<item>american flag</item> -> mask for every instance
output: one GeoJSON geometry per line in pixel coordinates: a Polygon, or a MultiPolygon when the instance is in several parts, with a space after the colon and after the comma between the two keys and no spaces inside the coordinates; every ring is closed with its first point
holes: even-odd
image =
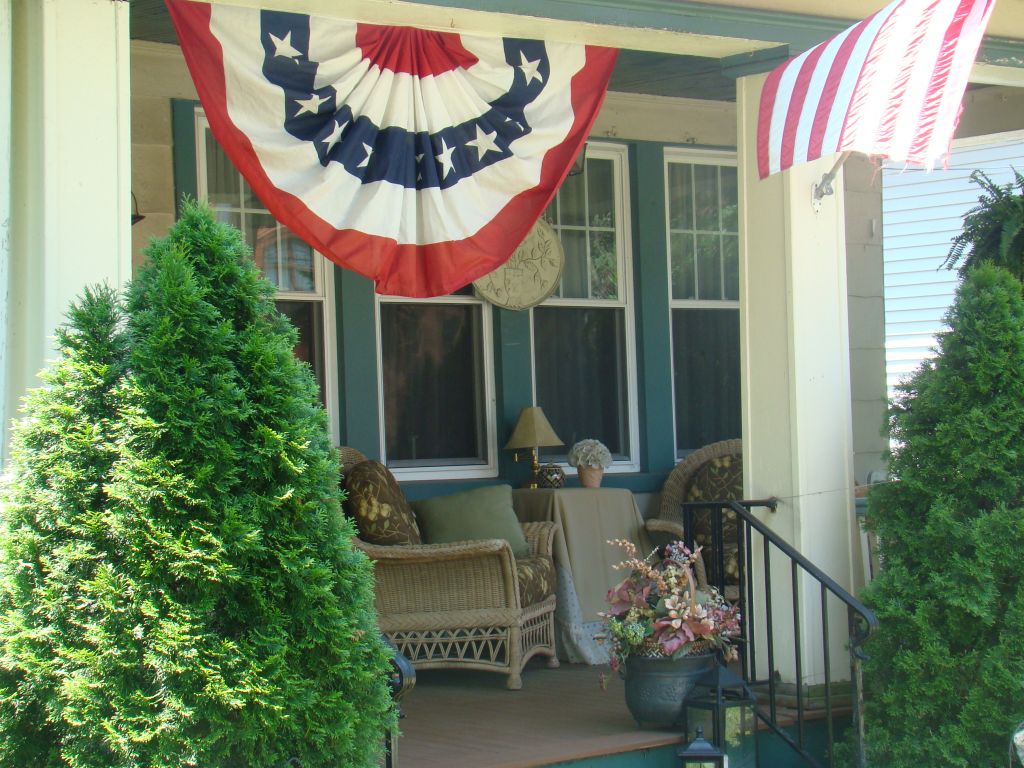
{"type": "Polygon", "coordinates": [[[379,293],[419,297],[449,294],[506,262],[553,196],[583,144],[602,103],[617,52],[613,49],[533,40],[463,35],[184,0],[166,0],[183,52],[215,138],[267,208],[282,223],[332,261],[374,280],[379,293]]]}
{"type": "Polygon", "coordinates": [[[758,123],[757,152],[760,178],[796,165],[838,152],[855,151],[928,167],[947,155],[961,110],[961,102],[968,78],[994,5],[994,0],[897,0],[870,17],[775,69],[769,76],[762,91],[758,123]]]}

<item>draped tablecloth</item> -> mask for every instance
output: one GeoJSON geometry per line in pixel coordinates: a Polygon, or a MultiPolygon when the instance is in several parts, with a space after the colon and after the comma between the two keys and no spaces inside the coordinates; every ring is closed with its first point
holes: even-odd
{"type": "Polygon", "coordinates": [[[556,535],[554,556],[557,574],[556,632],[560,657],[572,662],[603,664],[608,662],[608,646],[594,638],[605,628],[597,613],[606,610],[605,598],[609,589],[620,582],[628,574],[612,567],[624,559],[624,551],[607,543],[610,539],[627,539],[636,544],[642,557],[653,549],[632,492],[627,489],[607,488],[565,488],[557,489],[517,490],[513,491],[513,504],[520,522],[554,521],[560,524],[560,532],[556,535]]]}

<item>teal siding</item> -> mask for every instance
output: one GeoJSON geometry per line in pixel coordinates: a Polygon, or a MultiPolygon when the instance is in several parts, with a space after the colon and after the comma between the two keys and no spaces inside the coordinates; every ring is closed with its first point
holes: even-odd
{"type": "Polygon", "coordinates": [[[335,283],[339,371],[338,376],[341,401],[338,409],[341,414],[340,432],[342,444],[356,447],[370,458],[380,459],[380,437],[377,346],[376,341],[374,289],[371,281],[353,272],[335,267],[335,283]]]}
{"type": "Polygon", "coordinates": [[[173,99],[171,103],[175,205],[176,215],[180,213],[181,201],[184,196],[198,197],[198,189],[196,166],[195,109],[199,102],[189,100],[173,99]]]}
{"type": "Polygon", "coordinates": [[[675,465],[675,447],[672,396],[672,355],[665,211],[664,154],[663,145],[639,141],[634,145],[630,165],[635,228],[634,247],[635,303],[638,340],[638,382],[642,453],[642,466],[658,472],[668,472],[675,465]]]}

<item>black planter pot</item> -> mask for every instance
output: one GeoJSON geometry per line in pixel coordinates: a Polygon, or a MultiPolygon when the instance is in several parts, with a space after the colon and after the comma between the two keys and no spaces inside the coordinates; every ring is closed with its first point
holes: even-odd
{"type": "Polygon", "coordinates": [[[716,652],[710,651],[706,653],[686,656],[676,660],[660,657],[629,656],[625,663],[625,692],[627,708],[640,727],[671,727],[681,723],[685,712],[685,699],[699,677],[716,663],[716,652]]]}

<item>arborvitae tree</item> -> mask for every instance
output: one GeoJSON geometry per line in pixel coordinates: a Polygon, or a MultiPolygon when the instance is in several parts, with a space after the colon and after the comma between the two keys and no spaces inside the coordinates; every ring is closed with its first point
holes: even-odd
{"type": "Polygon", "coordinates": [[[168,237],[149,247],[150,263],[129,287],[124,311],[109,290],[90,292],[70,311],[68,325],[58,333],[61,357],[26,402],[26,418],[15,433],[0,550],[0,765],[38,768],[271,767],[290,765],[341,768],[374,765],[392,712],[387,684],[388,656],[375,629],[370,563],[351,546],[352,526],[340,513],[338,465],[312,375],[292,354],[296,333],[272,306],[272,286],[260,278],[239,232],[215,222],[207,209],[189,204],[168,237]]]}
{"type": "Polygon", "coordinates": [[[899,389],[888,416],[894,444],[890,464],[894,482],[874,488],[869,498],[868,524],[880,541],[883,569],[866,590],[866,601],[878,614],[882,628],[866,647],[870,658],[866,666],[868,764],[890,768],[1005,766],[1010,734],[1024,716],[1024,367],[1024,305],[1020,284],[1004,269],[984,265],[969,272],[946,319],[951,330],[939,339],[938,357],[926,363],[899,389]]]}

